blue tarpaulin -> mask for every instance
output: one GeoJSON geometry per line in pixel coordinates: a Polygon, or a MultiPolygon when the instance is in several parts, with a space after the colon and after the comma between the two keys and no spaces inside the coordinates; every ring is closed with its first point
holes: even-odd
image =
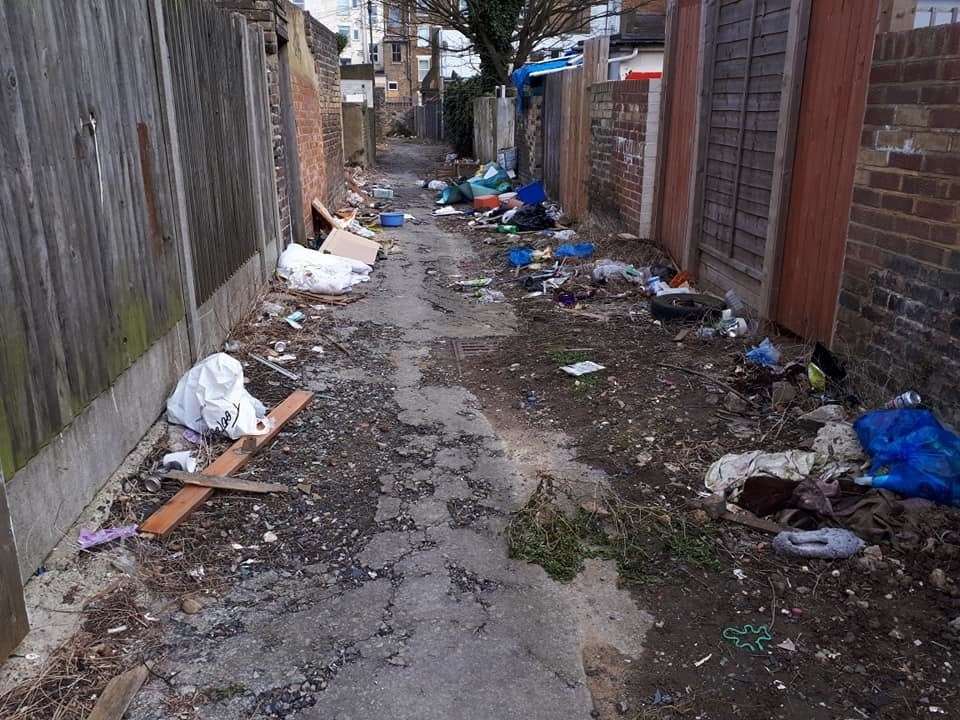
{"type": "Polygon", "coordinates": [[[575,62],[571,63],[571,58],[561,58],[535,63],[528,63],[513,71],[511,78],[517,90],[517,99],[516,104],[517,112],[522,112],[524,100],[524,88],[528,82],[531,73],[546,70],[551,70],[565,67],[569,65],[580,63],[580,56],[576,56],[575,62]]]}

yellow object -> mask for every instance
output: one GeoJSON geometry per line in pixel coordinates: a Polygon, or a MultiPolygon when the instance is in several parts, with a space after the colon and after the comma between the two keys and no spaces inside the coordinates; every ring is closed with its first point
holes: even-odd
{"type": "Polygon", "coordinates": [[[813,389],[819,392],[822,392],[826,390],[826,376],[820,368],[813,363],[809,363],[807,369],[808,379],[813,389]]]}

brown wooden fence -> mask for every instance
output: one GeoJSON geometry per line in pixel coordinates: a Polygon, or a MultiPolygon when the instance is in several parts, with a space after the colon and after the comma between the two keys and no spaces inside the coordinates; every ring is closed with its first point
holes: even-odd
{"type": "Polygon", "coordinates": [[[720,293],[732,288],[753,308],[804,336],[828,341],[831,336],[860,125],[877,8],[872,0],[671,0],[667,57],[665,134],[659,153],[661,163],[657,231],[663,245],[685,268],[694,272],[703,288],[720,293]],[[696,106],[692,165],[689,146],[677,141],[678,134],[687,133],[691,106],[696,106]],[[699,54],[691,45],[694,34],[700,37],[699,75],[693,83],[690,74],[691,60],[699,54]],[[689,206],[684,196],[685,179],[695,188],[689,206]],[[699,14],[698,32],[692,27],[699,14]]]}
{"type": "Polygon", "coordinates": [[[544,162],[544,181],[548,194],[559,203],[570,218],[579,218],[586,212],[588,195],[586,186],[590,136],[590,88],[594,83],[606,80],[609,51],[609,37],[601,36],[584,41],[583,66],[547,76],[545,84],[542,122],[545,153],[544,162]]]}
{"type": "Polygon", "coordinates": [[[661,141],[658,157],[657,186],[661,203],[655,207],[653,236],[658,238],[675,262],[686,264],[691,226],[692,167],[694,160],[694,144],[692,140],[696,133],[698,71],[701,49],[701,0],[681,0],[670,7],[667,22],[668,37],[664,73],[672,81],[664,86],[660,123],[661,141]]]}

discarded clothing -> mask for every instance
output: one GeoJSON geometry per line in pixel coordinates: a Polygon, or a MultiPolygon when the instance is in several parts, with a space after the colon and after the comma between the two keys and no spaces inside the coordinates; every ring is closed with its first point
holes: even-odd
{"type": "Polygon", "coordinates": [[[239,361],[225,353],[216,353],[200,361],[187,373],[181,377],[174,391],[167,401],[167,418],[170,423],[182,425],[203,434],[219,432],[234,440],[246,435],[259,435],[267,432],[267,428],[260,420],[266,413],[265,407],[245,389],[243,369],[239,361]]]}
{"type": "Polygon", "coordinates": [[[838,464],[845,469],[855,469],[864,461],[864,453],[852,424],[844,422],[829,422],[818,431],[811,450],[817,455],[818,464],[826,466],[832,463],[838,464]]]}
{"type": "Polygon", "coordinates": [[[809,475],[813,468],[816,457],[815,453],[796,450],[783,452],[767,453],[758,450],[740,454],[727,454],[712,464],[706,473],[705,482],[706,487],[715,493],[724,493],[728,491],[738,494],[740,489],[747,479],[754,476],[763,475],[799,482],[809,475]]]}
{"type": "Polygon", "coordinates": [[[773,538],[772,545],[774,551],[780,554],[794,557],[828,559],[842,559],[851,557],[862,549],[866,543],[850,530],[835,528],[824,528],[817,530],[804,532],[784,531],[773,538]]]}
{"type": "Polygon", "coordinates": [[[872,459],[869,476],[857,479],[858,484],[890,489],[907,496],[925,498],[941,504],[960,506],[960,437],[944,428],[931,411],[910,408],[873,411],[865,414],[853,424],[861,444],[872,459]]]}

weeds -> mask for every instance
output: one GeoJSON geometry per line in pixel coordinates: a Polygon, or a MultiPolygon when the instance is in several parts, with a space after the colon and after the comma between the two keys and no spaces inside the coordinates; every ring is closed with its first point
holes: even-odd
{"type": "Polygon", "coordinates": [[[552,578],[561,582],[569,582],[581,571],[587,558],[616,560],[621,580],[636,585],[649,584],[679,566],[687,565],[718,572],[721,568],[713,534],[710,529],[691,524],[682,518],[675,518],[662,509],[629,503],[609,492],[601,494],[592,502],[590,511],[581,508],[570,518],[558,505],[552,480],[545,478],[523,508],[515,513],[507,529],[510,557],[541,565],[552,578]]]}
{"type": "Polygon", "coordinates": [[[590,359],[587,351],[565,350],[549,351],[547,354],[552,361],[558,365],[570,365],[590,359]]]}

